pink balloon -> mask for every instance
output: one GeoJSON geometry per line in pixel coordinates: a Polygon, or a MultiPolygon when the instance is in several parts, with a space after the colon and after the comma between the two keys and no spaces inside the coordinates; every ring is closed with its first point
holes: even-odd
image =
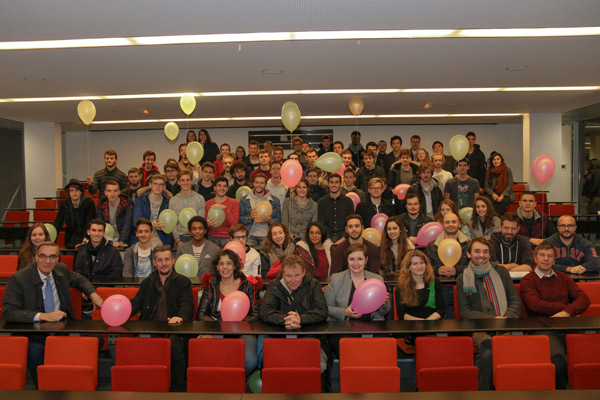
{"type": "Polygon", "coordinates": [[[383,213],[378,213],[373,216],[371,220],[370,227],[374,228],[378,231],[383,235],[384,228],[386,223],[389,218],[389,216],[383,213]]]}
{"type": "Polygon", "coordinates": [[[126,296],[120,294],[116,294],[110,296],[104,300],[101,309],[101,316],[103,321],[108,325],[114,327],[122,325],[130,318],[132,309],[131,302],[126,296]]]}
{"type": "Polygon", "coordinates": [[[244,265],[246,260],[246,250],[245,248],[240,242],[236,241],[229,241],[224,247],[224,249],[228,249],[233,251],[237,254],[240,259],[241,264],[244,265]]]}
{"type": "Polygon", "coordinates": [[[418,232],[416,240],[416,244],[419,246],[424,246],[428,245],[431,241],[435,240],[443,231],[443,225],[437,222],[430,222],[421,227],[421,228],[418,232]]]}
{"type": "Polygon", "coordinates": [[[405,199],[405,197],[410,186],[409,184],[399,184],[393,189],[392,193],[394,194],[401,200],[405,199]]]}
{"type": "Polygon", "coordinates": [[[281,167],[281,177],[284,182],[288,187],[292,188],[296,186],[302,178],[302,173],[303,173],[301,164],[296,160],[286,160],[281,167]]]}
{"type": "Polygon", "coordinates": [[[555,164],[553,159],[549,156],[545,155],[537,156],[532,165],[532,169],[534,177],[542,184],[546,182],[551,178],[554,173],[555,169],[555,164]]]}
{"type": "Polygon", "coordinates": [[[338,170],[333,172],[334,173],[340,175],[343,179],[343,175],[346,168],[345,164],[342,163],[341,167],[338,170]]]}
{"type": "Polygon", "coordinates": [[[354,192],[347,192],[346,195],[348,197],[353,201],[354,207],[354,211],[356,211],[357,206],[360,202],[360,198],[358,194],[354,192]]]}
{"type": "Polygon", "coordinates": [[[369,314],[378,310],[385,302],[387,292],[387,288],[384,282],[378,279],[371,278],[373,279],[368,279],[361,283],[356,289],[353,297],[352,308],[356,313],[363,314],[369,314]]]}
{"type": "Polygon", "coordinates": [[[245,318],[248,313],[250,306],[250,302],[248,296],[244,293],[240,291],[234,291],[226,295],[222,302],[221,309],[221,317],[223,321],[241,321],[245,318]]]}

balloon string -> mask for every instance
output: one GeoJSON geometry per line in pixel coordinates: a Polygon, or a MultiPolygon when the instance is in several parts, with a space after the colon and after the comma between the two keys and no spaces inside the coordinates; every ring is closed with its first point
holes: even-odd
{"type": "Polygon", "coordinates": [[[86,125],[86,140],[87,158],[87,166],[88,176],[91,175],[90,167],[90,163],[89,142],[89,127],[90,126],[86,125]]]}

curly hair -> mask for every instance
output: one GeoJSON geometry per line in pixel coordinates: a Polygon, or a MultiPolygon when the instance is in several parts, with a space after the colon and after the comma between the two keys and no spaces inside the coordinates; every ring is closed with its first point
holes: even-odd
{"type": "Polygon", "coordinates": [[[232,261],[234,265],[233,278],[237,280],[240,276],[241,272],[243,266],[239,257],[235,251],[228,249],[222,249],[213,259],[211,265],[211,274],[220,280],[222,279],[218,270],[218,264],[222,257],[225,256],[229,257],[232,261]]]}

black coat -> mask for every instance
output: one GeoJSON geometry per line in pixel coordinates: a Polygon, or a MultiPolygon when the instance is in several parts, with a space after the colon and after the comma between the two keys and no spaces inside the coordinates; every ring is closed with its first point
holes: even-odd
{"type": "MultiPolygon", "coordinates": [[[[205,274],[202,281],[208,275],[208,286],[204,288],[196,316],[196,320],[201,321],[206,321],[221,320],[221,313],[218,309],[220,297],[220,286],[221,280],[214,275],[205,274]]],[[[240,286],[237,290],[242,292],[247,295],[250,301],[250,308],[247,315],[243,321],[253,321],[258,320],[259,308],[259,301],[258,290],[255,290],[253,283],[249,281],[243,273],[239,273],[241,281],[240,286]]]]}
{"type": "MultiPolygon", "coordinates": [[[[444,195],[441,189],[437,185],[432,177],[431,183],[430,184],[434,186],[431,192],[431,198],[433,214],[435,215],[438,210],[440,205],[444,199],[444,195]]],[[[420,180],[409,188],[408,193],[417,194],[421,207],[422,212],[425,213],[426,204],[425,195],[420,180]]]]}
{"type": "Polygon", "coordinates": [[[75,222],[75,218],[74,214],[76,211],[70,198],[65,199],[60,205],[54,224],[55,229],[59,232],[64,229],[62,227],[65,223],[65,244],[67,248],[74,248],[76,244],[80,244],[85,236],[86,238],[87,229],[89,222],[96,217],[96,207],[94,201],[89,196],[83,195],[80,200],[80,205],[78,210],[82,215],[82,219],[77,225],[75,222]]]}
{"type": "Polygon", "coordinates": [[[363,221],[364,228],[369,228],[371,225],[371,218],[378,213],[383,213],[390,217],[394,216],[395,212],[394,205],[388,200],[382,198],[381,203],[378,211],[375,205],[371,202],[371,198],[372,197],[368,196],[365,202],[361,201],[357,206],[356,213],[362,217],[363,221]]]}
{"type": "Polygon", "coordinates": [[[90,252],[92,250],[90,241],[86,245],[79,246],[74,265],[74,271],[80,273],[89,279],[95,277],[121,277],[123,270],[123,262],[119,251],[114,247],[112,243],[103,239],[100,245],[101,247],[93,261],[90,252]]]}
{"type": "MultiPolygon", "coordinates": [[[[194,303],[190,279],[173,271],[167,279],[165,283],[168,319],[176,316],[181,318],[185,321],[191,321],[194,311],[194,303]]],[[[140,288],[135,297],[131,300],[132,310],[131,316],[136,314],[140,310],[140,320],[154,320],[157,310],[159,293],[156,287],[156,282],[160,280],[159,275],[156,269],[145,279],[141,283],[140,288]]]]}

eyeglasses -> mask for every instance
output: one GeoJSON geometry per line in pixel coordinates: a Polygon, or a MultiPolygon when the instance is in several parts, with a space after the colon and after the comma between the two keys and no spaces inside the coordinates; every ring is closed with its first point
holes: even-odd
{"type": "Polygon", "coordinates": [[[381,187],[377,187],[373,186],[375,187],[370,187],[369,189],[375,190],[379,191],[384,189],[381,187]]]}
{"type": "Polygon", "coordinates": [[[36,257],[40,259],[42,261],[54,261],[58,260],[59,256],[54,254],[50,255],[42,254],[38,254],[36,257]]]}
{"type": "Polygon", "coordinates": [[[558,227],[559,228],[567,228],[572,229],[570,228],[574,228],[577,226],[574,224],[561,224],[557,225],[558,227]]]}

